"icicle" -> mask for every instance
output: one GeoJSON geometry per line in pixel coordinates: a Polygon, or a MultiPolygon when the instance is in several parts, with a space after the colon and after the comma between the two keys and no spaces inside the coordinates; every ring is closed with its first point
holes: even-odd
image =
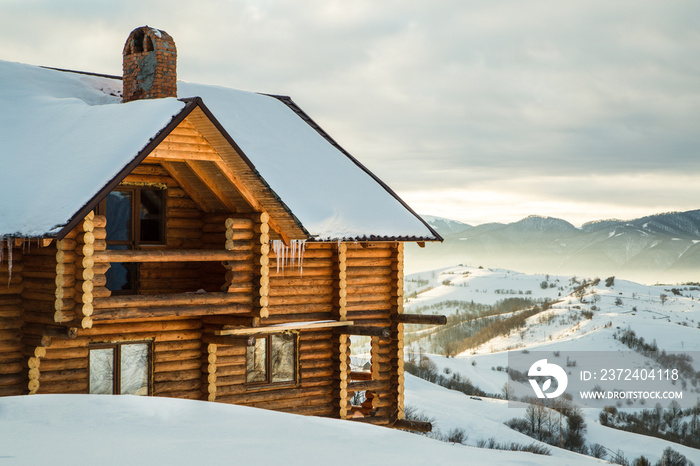
{"type": "Polygon", "coordinates": [[[280,266],[280,261],[281,249],[283,248],[283,244],[282,241],[278,240],[273,240],[273,250],[276,256],[276,262],[277,274],[279,274],[280,266]]]}
{"type": "Polygon", "coordinates": [[[303,274],[303,260],[306,240],[300,240],[299,249],[299,258],[300,276],[304,275],[303,274]]]}
{"type": "Polygon", "coordinates": [[[303,258],[306,240],[290,240],[290,246],[286,246],[281,240],[272,240],[272,248],[276,256],[277,273],[279,274],[281,268],[284,275],[284,270],[288,265],[292,267],[297,266],[300,268],[300,275],[303,271],[303,258]]]}
{"type": "Polygon", "coordinates": [[[295,249],[296,243],[295,245],[296,240],[290,240],[290,265],[293,267],[295,264],[295,249]]]}
{"type": "Polygon", "coordinates": [[[292,240],[290,241],[291,253],[291,259],[290,264],[293,268],[295,266],[296,262],[297,242],[297,240],[292,240]]]}

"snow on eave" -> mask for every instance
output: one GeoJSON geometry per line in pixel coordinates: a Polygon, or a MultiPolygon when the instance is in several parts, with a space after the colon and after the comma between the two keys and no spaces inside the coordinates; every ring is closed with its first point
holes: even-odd
{"type": "Polygon", "coordinates": [[[123,105],[118,94],[119,82],[109,77],[86,73],[73,73],[8,61],[0,60],[0,155],[4,169],[0,178],[0,191],[3,201],[0,205],[0,237],[31,238],[56,237],[84,206],[142,150],[148,143],[186,105],[174,99],[162,99],[158,102],[123,105]]]}
{"type": "Polygon", "coordinates": [[[312,237],[307,241],[312,242],[334,242],[338,241],[347,242],[370,242],[374,243],[381,242],[444,242],[443,237],[438,239],[430,237],[402,236],[390,236],[368,235],[359,236],[319,237],[312,237]]]}
{"type": "MultiPolygon", "coordinates": [[[[277,99],[286,105],[333,146],[373,179],[389,194],[396,199],[399,203],[422,223],[434,236],[433,238],[401,237],[379,237],[369,236],[371,241],[432,241],[443,242],[444,240],[438,232],[419,215],[384,182],[363,164],[341,146],[307,114],[295,103],[291,97],[287,96],[267,94],[263,94],[277,99]]],[[[347,238],[348,240],[357,241],[366,240],[367,236],[360,238],[347,238]]]]}
{"type": "Polygon", "coordinates": [[[64,227],[57,226],[56,229],[61,228],[59,232],[55,235],[57,239],[61,239],[74,228],[112,191],[117,187],[122,180],[135,169],[168,135],[177,126],[197,107],[198,103],[192,101],[188,102],[181,99],[186,105],[180,112],[173,116],[170,122],[155,135],[149,141],[143,149],[128,163],[123,167],[115,177],[102,187],[99,192],[79,210],[69,221],[64,227]]]}

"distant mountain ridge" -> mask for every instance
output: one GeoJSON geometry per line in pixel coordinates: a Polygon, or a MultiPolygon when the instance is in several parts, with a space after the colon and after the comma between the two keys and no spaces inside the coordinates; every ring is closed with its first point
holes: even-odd
{"type": "Polygon", "coordinates": [[[662,213],[631,220],[602,220],[587,223],[578,228],[564,220],[552,217],[530,216],[514,223],[491,223],[473,226],[457,221],[431,216],[423,216],[445,239],[444,244],[429,244],[423,249],[407,247],[407,268],[411,271],[460,264],[480,265],[492,267],[504,267],[531,273],[562,273],[594,276],[615,275],[646,283],[700,281],[700,209],[691,211],[662,213]]]}

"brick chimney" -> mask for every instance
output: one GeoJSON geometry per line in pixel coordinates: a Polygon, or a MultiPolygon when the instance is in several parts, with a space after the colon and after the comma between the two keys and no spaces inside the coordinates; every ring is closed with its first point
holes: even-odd
{"type": "Polygon", "coordinates": [[[135,29],[130,34],[123,49],[123,103],[135,100],[171,97],[177,97],[176,59],[177,55],[175,43],[171,36],[164,31],[146,26],[135,29]]]}

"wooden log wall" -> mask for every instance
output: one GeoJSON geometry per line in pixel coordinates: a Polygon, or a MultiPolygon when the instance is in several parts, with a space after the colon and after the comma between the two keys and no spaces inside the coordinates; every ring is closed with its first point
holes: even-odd
{"type": "Polygon", "coordinates": [[[238,217],[228,217],[219,222],[207,224],[209,231],[219,227],[223,230],[221,236],[217,235],[218,247],[223,247],[229,251],[234,251],[238,253],[236,259],[224,262],[224,282],[221,291],[236,295],[240,303],[252,306],[253,302],[253,294],[255,290],[254,281],[254,249],[256,241],[255,223],[250,216],[238,217]]]}
{"type": "Polygon", "coordinates": [[[334,371],[332,356],[332,339],[334,335],[331,330],[320,330],[316,331],[300,331],[299,336],[299,385],[287,388],[254,388],[246,387],[246,341],[233,345],[218,345],[216,352],[216,401],[307,415],[330,416],[334,414],[333,403],[333,388],[332,375],[334,371]]]}
{"type": "MultiPolygon", "coordinates": [[[[226,226],[230,224],[233,228],[233,220],[229,222],[230,214],[216,214],[210,213],[203,215],[202,238],[201,248],[205,249],[218,250],[226,249],[231,251],[235,250],[242,251],[241,256],[249,259],[247,256],[251,254],[249,250],[250,244],[244,246],[233,239],[233,229],[226,226]]],[[[202,289],[209,292],[217,292],[224,291],[227,284],[226,273],[228,270],[223,263],[207,262],[202,265],[201,274],[202,272],[202,289]]],[[[252,239],[244,236],[243,241],[252,239]]],[[[247,231],[252,233],[252,229],[247,231]]]]}
{"type": "Polygon", "coordinates": [[[89,345],[93,343],[138,341],[153,342],[152,351],[152,367],[151,382],[153,395],[180,398],[201,399],[201,353],[201,321],[197,319],[173,319],[150,322],[108,323],[99,322],[90,329],[81,329],[76,339],[54,338],[41,360],[39,368],[41,372],[39,393],[88,393],[89,387],[88,360],[89,356],[89,345]]]}
{"type": "MultiPolygon", "coordinates": [[[[25,377],[23,384],[23,393],[33,394],[38,392],[40,385],[40,363],[50,339],[43,338],[47,329],[59,333],[64,323],[73,320],[75,272],[74,263],[75,234],[70,238],[66,239],[64,244],[53,242],[47,247],[30,248],[23,257],[23,266],[26,270],[24,281],[25,285],[22,294],[23,319],[22,346],[24,356],[23,363],[23,370],[25,377]],[[60,322],[55,322],[58,315],[60,322]]],[[[63,328],[67,337],[67,328],[63,328]]]]}
{"type": "Polygon", "coordinates": [[[279,272],[277,268],[277,257],[273,251],[270,252],[269,270],[270,274],[269,311],[270,315],[265,322],[272,325],[287,322],[295,322],[329,320],[334,318],[333,312],[334,288],[335,254],[333,250],[335,243],[306,243],[303,262],[303,272],[299,266],[291,266],[283,267],[280,263],[279,272]]]}
{"type": "Polygon", "coordinates": [[[24,276],[23,252],[21,248],[14,248],[10,242],[9,248],[12,248],[12,266],[10,270],[8,240],[3,240],[0,246],[3,257],[0,267],[0,396],[19,395],[25,393],[27,368],[23,355],[21,339],[22,313],[22,296],[24,276]]]}
{"type": "Polygon", "coordinates": [[[398,396],[402,382],[394,375],[400,364],[398,354],[400,324],[393,323],[392,316],[399,312],[400,291],[397,284],[397,273],[402,267],[398,261],[403,259],[399,253],[401,246],[394,243],[377,243],[364,247],[360,245],[350,245],[347,249],[346,283],[347,287],[347,319],[353,321],[356,326],[390,328],[390,338],[372,337],[371,365],[371,381],[348,381],[348,395],[351,396],[356,391],[364,390],[369,401],[363,408],[362,412],[371,411],[378,424],[386,424],[389,419],[396,418],[400,412],[398,396]]]}

